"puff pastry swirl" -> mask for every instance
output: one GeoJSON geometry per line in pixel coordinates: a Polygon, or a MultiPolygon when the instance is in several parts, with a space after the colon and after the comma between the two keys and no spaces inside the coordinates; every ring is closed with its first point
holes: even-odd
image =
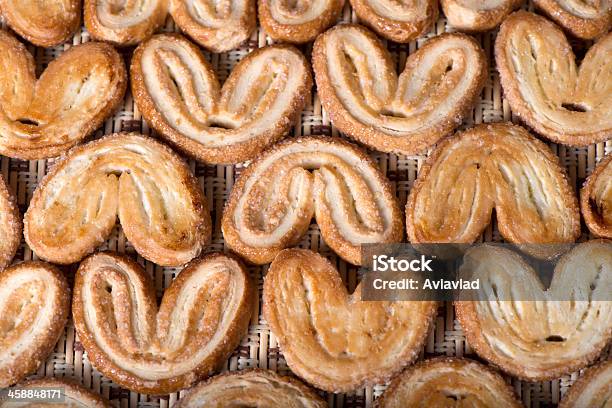
{"type": "Polygon", "coordinates": [[[600,237],[612,239],[612,154],[608,154],[595,169],[591,175],[587,180],[581,190],[581,208],[584,219],[589,230],[595,235],[600,237]]]}
{"type": "Polygon", "coordinates": [[[612,33],[605,35],[591,47],[578,68],[572,49],[561,29],[543,17],[524,11],[518,11],[507,18],[502,25],[495,44],[495,58],[505,96],[513,112],[541,135],[555,142],[576,146],[580,146],[608,140],[612,135],[612,33]]]}
{"type": "Polygon", "coordinates": [[[70,381],[47,377],[33,380],[18,385],[19,389],[59,389],[64,402],[60,404],[38,404],[34,402],[30,404],[14,403],[6,402],[4,403],[0,402],[0,408],[42,408],[59,406],[68,408],[113,408],[110,402],[80,385],[70,381]]]}
{"type": "Polygon", "coordinates": [[[450,25],[458,29],[471,32],[476,31],[485,31],[490,30],[498,26],[511,12],[522,4],[524,0],[440,0],[440,4],[450,25]]]}
{"type": "Polygon", "coordinates": [[[23,38],[38,46],[47,47],[52,47],[62,43],[69,39],[80,26],[81,0],[49,0],[42,2],[38,0],[0,0],[0,9],[8,25],[23,38]]]}
{"type": "Polygon", "coordinates": [[[69,264],[80,260],[104,242],[114,227],[118,216],[126,236],[140,255],[160,265],[173,266],[182,265],[197,256],[210,239],[211,222],[204,196],[186,164],[168,148],[149,138],[135,134],[115,134],[73,149],[51,169],[36,189],[24,218],[24,230],[27,243],[40,258],[61,264],[69,264]]]}
{"type": "Polygon", "coordinates": [[[127,85],[127,74],[122,58],[110,45],[92,42],[74,46],[50,63],[37,81],[34,60],[23,44],[6,32],[0,30],[0,63],[2,68],[0,72],[0,154],[26,160],[38,159],[57,156],[78,143],[96,129],[121,104],[127,85]]]}
{"type": "Polygon", "coordinates": [[[458,301],[455,305],[457,316],[469,343],[479,355],[514,376],[531,381],[549,380],[579,369],[592,362],[612,338],[612,302],[600,300],[609,296],[612,279],[612,241],[596,240],[580,244],[569,251],[557,263],[550,287],[545,290],[535,271],[517,253],[505,248],[484,245],[468,249],[461,269],[471,273],[471,279],[479,279],[483,290],[477,300],[458,301]],[[577,279],[578,270],[582,279],[577,279]]]}
{"type": "Polygon", "coordinates": [[[551,19],[575,36],[584,39],[594,39],[608,32],[612,24],[612,3],[608,0],[581,1],[579,0],[534,0],[534,5],[541,10],[551,19]]]}
{"type": "Polygon", "coordinates": [[[229,372],[216,376],[192,389],[185,397],[180,399],[174,408],[196,408],[205,407],[214,408],[249,407],[282,408],[328,408],[327,403],[312,390],[301,382],[290,377],[281,376],[272,371],[256,369],[236,372],[229,372]]]}
{"type": "Polygon", "coordinates": [[[578,379],[564,396],[559,405],[559,408],[586,408],[597,407],[608,408],[612,399],[612,361],[608,360],[598,365],[588,369],[583,376],[578,379]]]}
{"type": "Polygon", "coordinates": [[[244,267],[234,259],[219,253],[209,254],[190,263],[175,279],[166,291],[158,309],[153,281],[140,266],[128,258],[108,253],[100,253],[87,258],[80,266],[76,276],[73,303],[73,317],[78,335],[93,365],[101,372],[117,383],[133,391],[149,394],[168,394],[193,385],[199,379],[208,375],[231,353],[247,330],[251,312],[254,290],[244,267]]]}
{"type": "Polygon", "coordinates": [[[297,244],[308,228],[311,220],[315,216],[325,242],[344,259],[354,264],[361,264],[361,244],[372,243],[398,242],[402,239],[403,229],[399,204],[388,181],[365,152],[338,138],[314,137],[306,137],[286,141],[276,145],[255,161],[243,172],[236,182],[225,207],[222,222],[223,235],[227,245],[250,262],[260,264],[271,262],[279,251],[287,247],[297,244]]]}
{"type": "Polygon", "coordinates": [[[22,225],[18,209],[14,198],[9,191],[2,176],[0,174],[0,272],[4,268],[9,265],[15,254],[20,244],[22,233],[22,225]]]}
{"type": "Polygon", "coordinates": [[[70,307],[70,289],[64,275],[53,266],[41,262],[31,261],[12,266],[0,273],[0,389],[13,385],[38,368],[51,352],[64,330],[70,307]]]}
{"type": "Polygon", "coordinates": [[[431,39],[415,53],[409,56],[402,74],[397,75],[390,55],[381,42],[368,29],[355,25],[342,25],[334,26],[316,40],[313,52],[313,63],[318,91],[322,104],[334,125],[347,135],[376,150],[406,154],[419,153],[451,132],[461,121],[473,104],[481,91],[487,74],[486,58],[481,48],[472,38],[460,33],[444,34],[431,39]]]}
{"type": "Polygon", "coordinates": [[[414,243],[473,243],[490,222],[493,207],[496,211],[498,227],[502,236],[510,242],[519,244],[538,243],[572,243],[580,234],[580,219],[577,200],[557,157],[546,146],[521,127],[507,123],[478,125],[440,143],[422,167],[407,200],[406,211],[408,240],[414,243]]]}
{"type": "Polygon", "coordinates": [[[460,407],[488,408],[497,406],[507,408],[518,408],[523,407],[516,398],[511,387],[504,381],[502,377],[485,366],[474,361],[458,358],[442,357],[423,361],[412,367],[396,377],[375,404],[375,408],[449,407],[462,406],[460,407]]]}
{"type": "Polygon", "coordinates": [[[312,80],[307,61],[299,51],[293,47],[280,45],[265,47],[252,52],[237,65],[221,88],[211,67],[195,45],[179,35],[164,34],[156,36],[144,43],[136,50],[131,67],[132,89],[136,103],[147,122],[171,143],[195,158],[208,163],[236,163],[250,159],[270,144],[285,136],[310,96],[312,80]]]}
{"type": "Polygon", "coordinates": [[[263,310],[265,318],[278,341],[287,362],[292,371],[310,383],[326,391],[345,392],[358,388],[364,385],[384,382],[417,357],[428,332],[430,323],[436,311],[436,303],[425,301],[406,302],[398,301],[383,301],[369,302],[361,301],[361,285],[357,287],[353,294],[349,295],[336,269],[327,259],[312,251],[299,249],[286,249],[278,254],[265,277],[263,295],[263,310]]]}

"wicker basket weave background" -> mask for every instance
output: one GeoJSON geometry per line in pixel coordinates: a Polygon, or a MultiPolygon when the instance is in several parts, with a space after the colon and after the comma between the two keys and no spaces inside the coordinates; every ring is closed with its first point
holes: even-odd
{"type": "MultiPolygon", "coordinates": [[[[50,376],[71,378],[111,400],[118,407],[171,407],[181,395],[157,396],[140,395],[121,388],[103,376],[92,367],[75,333],[74,326],[70,322],[52,354],[33,376],[50,376]]],[[[237,349],[220,370],[237,370],[254,367],[267,368],[286,374],[290,374],[277,343],[261,315],[259,299],[248,334],[237,349]]],[[[223,207],[236,178],[244,166],[205,166],[190,160],[190,168],[194,171],[207,198],[213,222],[213,240],[207,251],[226,251],[220,227],[223,207]]],[[[462,128],[481,122],[516,121],[503,97],[493,57],[495,32],[476,35],[489,59],[489,76],[481,97],[469,117],[464,121],[462,128]]],[[[450,303],[441,307],[420,358],[438,355],[476,357],[466,342],[450,303]]],[[[23,215],[35,188],[50,166],[53,160],[19,161],[0,156],[0,171],[15,194],[23,215]]],[[[578,189],[599,160],[612,151],[612,141],[583,148],[571,148],[554,144],[549,144],[567,170],[571,183],[578,189]]],[[[551,382],[529,383],[506,377],[526,407],[553,407],[580,373],[575,373],[551,382]]],[[[408,157],[371,152],[391,182],[403,207],[409,190],[426,155],[408,157]]],[[[180,269],[159,267],[138,257],[118,225],[104,248],[136,257],[153,279],[159,298],[180,269]]],[[[315,134],[338,135],[321,106],[318,96],[314,93],[312,99],[293,128],[292,136],[315,134]]],[[[128,91],[121,109],[93,137],[120,131],[138,131],[148,135],[153,133],[143,120],[128,91]]],[[[225,80],[234,65],[252,50],[271,43],[260,28],[242,48],[223,54],[205,53],[221,81],[225,80]]],[[[358,282],[357,268],[340,260],[323,242],[316,224],[312,224],[300,246],[320,252],[334,261],[351,292],[358,282]]],[[[323,394],[331,407],[370,407],[375,398],[385,390],[382,384],[347,394],[323,394]]],[[[446,31],[451,31],[442,17],[426,36],[408,44],[387,44],[396,61],[398,70],[403,67],[406,58],[429,38],[446,31]]],[[[39,74],[48,63],[69,47],[68,43],[62,46],[50,49],[29,47],[35,58],[39,74]]],[[[250,273],[258,285],[260,297],[266,267],[249,267],[250,273]]],[[[34,259],[34,254],[23,242],[14,261],[34,259]]],[[[485,241],[501,241],[494,222],[482,236],[485,241]]],[[[342,21],[358,22],[348,3],[343,10],[342,21]]],[[[89,34],[83,30],[73,37],[72,44],[78,44],[89,40],[89,34]]],[[[170,18],[163,31],[177,31],[170,18]]],[[[128,65],[132,49],[121,50],[128,65]]],[[[71,281],[76,265],[64,269],[71,281]]],[[[310,44],[299,48],[309,56],[310,44]]],[[[600,358],[612,358],[608,349],[600,358]]],[[[583,239],[588,239],[588,233],[583,225],[583,239]]]]}

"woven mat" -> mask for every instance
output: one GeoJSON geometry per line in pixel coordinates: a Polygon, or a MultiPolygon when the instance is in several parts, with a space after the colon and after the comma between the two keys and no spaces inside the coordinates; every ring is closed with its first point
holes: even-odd
{"type": "MultiPolygon", "coordinates": [[[[119,387],[92,367],[75,333],[73,323],[69,322],[53,353],[32,377],[43,376],[65,377],[73,379],[109,399],[118,407],[170,407],[181,397],[179,393],[163,396],[141,395],[119,387]]],[[[259,300],[248,332],[240,346],[219,370],[239,370],[254,367],[265,368],[291,375],[274,336],[263,319],[259,300]]],[[[212,242],[207,251],[227,251],[221,232],[221,219],[223,207],[236,178],[244,166],[205,166],[190,160],[190,165],[207,197],[214,227],[212,242]]],[[[489,77],[480,99],[461,127],[466,128],[475,123],[516,120],[503,96],[493,57],[494,32],[476,36],[489,59],[489,77]]],[[[477,357],[469,347],[449,303],[441,307],[420,358],[438,355],[477,357]]],[[[53,160],[19,161],[0,156],[0,171],[17,197],[19,206],[23,215],[35,188],[53,160]]],[[[582,148],[571,148],[554,144],[549,144],[567,170],[573,187],[579,188],[600,158],[612,151],[612,141],[582,148]]],[[[370,152],[390,180],[403,207],[408,193],[426,154],[415,156],[403,156],[370,152]]],[[[580,374],[575,373],[551,382],[529,383],[506,377],[526,407],[554,407],[562,395],[580,374]]],[[[154,279],[159,299],[179,270],[175,268],[162,268],[138,256],[118,225],[104,248],[134,256],[154,279]]],[[[292,131],[293,136],[314,134],[339,135],[338,130],[332,126],[315,92],[292,131]]],[[[137,131],[147,134],[154,134],[142,119],[128,91],[121,110],[105,124],[92,138],[120,131],[137,131]]],[[[236,63],[254,49],[272,43],[260,28],[242,48],[223,54],[206,54],[221,81],[225,80],[236,63]]],[[[317,225],[313,223],[300,245],[321,253],[334,261],[349,290],[353,291],[358,281],[357,268],[339,259],[323,242],[317,225]]],[[[385,384],[361,389],[349,394],[323,394],[331,407],[370,407],[374,399],[384,391],[385,384]]],[[[388,44],[399,70],[403,68],[407,56],[419,48],[427,39],[451,29],[447,28],[445,19],[441,18],[426,36],[408,44],[388,44]]],[[[52,49],[28,47],[35,57],[38,73],[42,72],[46,65],[70,46],[66,44],[52,49]]],[[[266,267],[250,267],[250,273],[258,284],[260,298],[266,267]]],[[[484,241],[501,241],[494,222],[483,234],[484,241]]],[[[15,260],[28,260],[36,257],[23,242],[15,260]]],[[[347,3],[343,12],[342,21],[359,22],[347,3]]],[[[89,34],[84,30],[73,37],[72,44],[78,44],[89,40],[89,34]]],[[[163,31],[178,31],[170,18],[163,31]]],[[[72,281],[76,266],[63,268],[72,281]]],[[[128,64],[132,49],[120,50],[128,64]]],[[[309,56],[312,44],[300,47],[309,56]]],[[[590,238],[584,226],[582,240],[590,238]]],[[[612,358],[608,349],[601,358],[612,358]]],[[[529,1],[528,9],[534,9],[529,1]]]]}

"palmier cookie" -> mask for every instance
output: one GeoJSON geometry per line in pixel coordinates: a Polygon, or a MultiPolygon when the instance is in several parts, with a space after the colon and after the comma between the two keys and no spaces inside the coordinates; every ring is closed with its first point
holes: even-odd
{"type": "Polygon", "coordinates": [[[142,135],[124,133],[112,135],[73,149],[51,169],[36,189],[24,218],[25,240],[39,257],[54,263],[67,264],[78,262],[106,240],[114,227],[118,216],[126,236],[139,254],[157,264],[167,266],[183,265],[198,255],[211,238],[211,222],[205,198],[186,164],[168,148],[142,135]]]}
{"type": "Polygon", "coordinates": [[[39,389],[50,390],[59,390],[61,397],[53,399],[62,399],[62,403],[48,403],[40,404],[33,402],[29,404],[20,402],[0,401],[0,408],[32,408],[55,407],[86,408],[113,408],[113,405],[107,400],[78,384],[67,380],[47,377],[25,382],[16,386],[21,390],[39,389]]]}
{"type": "Polygon", "coordinates": [[[263,295],[263,312],[272,332],[277,338],[284,357],[292,371],[318,388],[333,392],[347,392],[366,385],[384,382],[416,358],[421,349],[436,311],[436,303],[427,301],[361,301],[361,285],[357,287],[353,294],[349,295],[336,269],[327,259],[312,251],[300,249],[286,249],[278,254],[265,277],[263,295]]]}
{"type": "Polygon", "coordinates": [[[315,43],[313,53],[313,63],[318,92],[322,103],[332,122],[340,131],[366,145],[379,151],[412,154],[421,152],[452,131],[472,107],[483,87],[487,74],[486,58],[480,46],[469,36],[458,33],[440,35],[430,40],[415,53],[408,57],[403,73],[397,76],[390,54],[383,45],[371,32],[360,26],[347,24],[335,26],[320,36],[315,43]]]}
{"type": "Polygon", "coordinates": [[[196,46],[180,35],[164,34],[154,37],[140,46],[135,52],[131,67],[132,90],[137,105],[147,122],[167,140],[186,153],[206,163],[235,163],[251,159],[268,145],[285,136],[310,97],[312,79],[307,61],[297,49],[289,46],[277,45],[258,49],[247,56],[239,63],[221,88],[212,68],[196,46]]]}
{"type": "Polygon", "coordinates": [[[148,394],[168,394],[190,386],[216,369],[221,362],[228,358],[246,332],[251,314],[254,290],[244,267],[235,259],[219,253],[209,254],[190,263],[175,279],[166,291],[158,310],[154,282],[139,265],[125,257],[108,253],[98,253],[83,261],[76,275],[73,304],[73,317],[77,332],[91,362],[98,370],[118,384],[133,391],[148,394]]]}
{"type": "Polygon", "coordinates": [[[306,232],[314,215],[325,243],[345,260],[354,264],[361,264],[361,244],[401,242],[403,234],[400,207],[388,181],[366,153],[352,145],[337,138],[315,137],[304,137],[283,142],[273,147],[246,168],[235,183],[224,211],[222,222],[223,236],[228,246],[250,262],[257,264],[270,263],[282,249],[297,244],[306,232]]]}
{"type": "Polygon", "coordinates": [[[253,369],[236,372],[229,372],[213,377],[208,381],[200,384],[189,391],[185,397],[181,398],[173,408],[198,408],[202,407],[217,408],[227,408],[240,406],[248,407],[285,408],[328,408],[327,403],[312,390],[301,382],[290,377],[281,376],[270,370],[253,369]]]}
{"type": "Polygon", "coordinates": [[[552,141],[568,145],[582,146],[607,140],[612,136],[612,53],[612,33],[604,36],[590,48],[578,69],[572,49],[561,29],[543,17],[524,11],[518,11],[507,18],[502,25],[495,44],[495,58],[505,96],[513,112],[538,133],[552,141]]]}
{"type": "Polygon", "coordinates": [[[593,234],[600,237],[612,239],[612,154],[608,154],[595,169],[582,188],[580,193],[582,213],[587,226],[593,234]]]}
{"type": "Polygon", "coordinates": [[[255,0],[229,0],[219,3],[208,2],[203,0],[170,0],[170,12],[177,25],[198,44],[214,52],[225,52],[238,47],[247,40],[256,29],[256,19],[255,0]]]}
{"type": "Polygon", "coordinates": [[[0,154],[18,159],[31,160],[57,156],[78,143],[100,126],[106,118],[112,114],[122,101],[127,85],[127,74],[122,58],[110,45],[92,42],[74,46],[50,63],[37,81],[34,60],[23,44],[6,32],[0,30],[0,59],[4,68],[0,74],[0,154]]]}
{"type": "Polygon", "coordinates": [[[22,37],[35,45],[43,47],[51,47],[61,44],[70,38],[80,26],[81,0],[49,0],[42,2],[38,0],[0,0],[0,7],[2,15],[9,26],[22,37]]]}
{"type": "Polygon", "coordinates": [[[483,1],[465,0],[440,0],[440,4],[443,10],[449,24],[458,29],[471,32],[484,31],[490,30],[498,26],[511,12],[522,4],[524,0],[487,0],[483,1]]]}
{"type": "Polygon", "coordinates": [[[551,19],[575,36],[584,39],[593,39],[607,33],[610,29],[612,24],[612,5],[609,0],[600,0],[584,2],[575,0],[534,0],[535,6],[541,10],[551,19]]]}
{"type": "Polygon", "coordinates": [[[606,301],[612,281],[612,241],[596,240],[580,244],[562,256],[556,266],[550,287],[545,290],[539,277],[530,265],[517,253],[508,249],[486,245],[474,247],[467,251],[460,273],[469,275],[471,280],[478,279],[483,289],[476,299],[455,302],[456,313],[470,346],[482,357],[514,376],[530,381],[541,381],[553,379],[582,368],[592,362],[612,339],[612,302],[606,301]]]}
{"type": "Polygon", "coordinates": [[[338,19],[344,6],[344,0],[315,0],[298,3],[293,3],[287,0],[258,0],[259,21],[266,33],[273,39],[293,43],[305,43],[313,40],[322,32],[335,23],[338,19]]]}
{"type": "Polygon", "coordinates": [[[18,209],[14,198],[9,191],[2,176],[0,174],[0,272],[4,268],[9,265],[14,256],[20,244],[22,232],[22,225],[18,209]]]}
{"type": "Polygon", "coordinates": [[[165,22],[168,12],[168,5],[170,0],[134,0],[119,2],[112,0],[84,0],[84,22],[88,32],[96,39],[113,43],[122,46],[135,45],[148,38],[165,22]]]}
{"type": "Polygon", "coordinates": [[[588,369],[583,376],[577,380],[563,397],[558,408],[588,408],[597,407],[608,408],[612,399],[612,360],[608,360],[588,369]]]}
{"type": "Polygon", "coordinates": [[[508,123],[478,125],[443,141],[437,147],[422,167],[407,200],[406,211],[408,240],[413,243],[472,243],[478,238],[490,222],[493,208],[495,209],[499,231],[506,240],[518,244],[549,243],[571,243],[580,235],[580,219],[577,200],[558,159],[545,144],[533,137],[522,127],[508,123]]]}
{"type": "Polygon", "coordinates": [[[483,365],[471,360],[447,357],[440,357],[421,362],[395,377],[384,393],[375,403],[375,408],[452,407],[458,406],[469,407],[490,407],[519,408],[523,407],[516,398],[512,389],[501,376],[483,365]]]}
{"type": "Polygon", "coordinates": [[[13,385],[38,368],[51,352],[64,330],[70,307],[70,289],[64,276],[58,269],[46,263],[32,261],[18,264],[0,272],[0,389],[13,385]]]}

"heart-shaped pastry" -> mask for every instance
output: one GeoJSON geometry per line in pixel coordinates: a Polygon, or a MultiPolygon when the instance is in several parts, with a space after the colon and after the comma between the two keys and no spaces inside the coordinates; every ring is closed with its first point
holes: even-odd
{"type": "Polygon", "coordinates": [[[170,0],[131,0],[127,1],[105,0],[84,0],[84,22],[88,32],[96,39],[111,42],[120,46],[134,45],[149,37],[165,22],[168,12],[168,5],[170,0]]]}
{"type": "Polygon", "coordinates": [[[354,264],[361,264],[361,245],[368,243],[383,243],[400,242],[403,235],[400,207],[389,182],[366,153],[341,139],[313,136],[284,141],[268,150],[265,154],[249,165],[237,180],[225,207],[222,222],[223,233],[226,244],[233,250],[252,263],[263,264],[271,262],[282,249],[297,244],[306,232],[314,215],[323,238],[328,245],[345,260],[354,264]]]}
{"type": "Polygon", "coordinates": [[[308,63],[301,53],[294,47],[278,45],[261,48],[251,53],[236,66],[221,88],[211,67],[197,47],[180,35],[161,34],[140,45],[134,55],[131,66],[132,91],[137,105],[147,122],[172,144],[188,154],[207,163],[235,163],[251,159],[268,145],[285,136],[309,98],[312,85],[312,80],[308,63]]]}
{"type": "Polygon", "coordinates": [[[559,405],[559,408],[586,408],[597,407],[608,408],[612,399],[612,360],[608,360],[594,367],[588,369],[583,376],[578,379],[564,396],[559,405]]]}
{"type": "Polygon", "coordinates": [[[587,226],[592,233],[599,237],[608,238],[612,239],[612,154],[608,154],[599,164],[588,178],[580,192],[582,213],[587,226]]]}
{"type": "Polygon", "coordinates": [[[47,0],[43,2],[39,0],[0,0],[0,7],[2,15],[9,26],[22,37],[36,45],[44,47],[51,47],[61,44],[70,38],[79,27],[81,8],[81,0],[47,0]]]}
{"type": "Polygon", "coordinates": [[[572,49],[561,29],[545,18],[525,11],[518,11],[507,18],[502,25],[495,44],[495,58],[505,96],[513,112],[541,135],[555,142],[576,146],[582,146],[608,140],[612,135],[612,33],[603,37],[591,47],[578,68],[572,49]]]}
{"type": "Polygon", "coordinates": [[[237,260],[219,253],[209,254],[190,263],[175,279],[166,291],[158,309],[153,280],[139,265],[127,258],[109,253],[99,253],[84,260],[76,274],[73,303],[73,317],[78,335],[92,364],[101,372],[118,384],[133,391],[146,394],[168,394],[188,387],[215,370],[235,349],[248,328],[255,292],[244,267],[237,260]]]}
{"type": "Polygon", "coordinates": [[[436,407],[486,407],[521,408],[522,406],[516,398],[512,389],[501,376],[483,365],[471,360],[447,357],[441,357],[423,361],[412,367],[396,377],[375,404],[376,408],[436,407]]]}
{"type": "Polygon", "coordinates": [[[311,389],[296,379],[289,377],[281,376],[270,370],[252,369],[243,371],[225,373],[214,377],[190,390],[186,396],[180,399],[173,408],[192,408],[211,407],[220,408],[243,407],[290,408],[328,408],[327,403],[311,389]]]}
{"type": "Polygon", "coordinates": [[[411,0],[405,1],[383,0],[349,0],[353,9],[361,21],[370,27],[380,35],[390,40],[401,43],[406,43],[412,41],[428,32],[438,17],[438,4],[437,0],[411,0]]]}
{"type": "Polygon", "coordinates": [[[263,310],[265,318],[278,341],[287,363],[293,372],[317,387],[330,392],[347,392],[368,384],[383,383],[416,358],[422,347],[437,308],[435,302],[423,301],[361,301],[361,285],[357,286],[353,294],[348,294],[341,278],[335,268],[327,259],[312,251],[300,249],[286,249],[278,254],[265,277],[263,295],[263,310]]]}
{"type": "Polygon", "coordinates": [[[22,233],[22,225],[18,209],[14,198],[9,191],[2,176],[0,174],[0,271],[5,267],[9,265],[15,254],[20,244],[22,233]]]}
{"type": "Polygon", "coordinates": [[[52,351],[64,330],[70,309],[70,289],[63,274],[53,266],[40,262],[30,261],[13,266],[0,273],[0,389],[13,385],[37,369],[52,351]]]}
{"type": "Polygon", "coordinates": [[[170,0],[170,12],[177,25],[198,44],[214,52],[225,52],[236,48],[246,41],[256,29],[256,19],[255,0],[228,0],[220,2],[212,2],[205,0],[170,0]]]}
{"type": "Polygon", "coordinates": [[[456,314],[469,343],[479,355],[514,376],[530,381],[541,381],[553,379],[582,368],[592,362],[612,339],[612,302],[608,301],[612,285],[612,241],[596,240],[580,244],[569,251],[557,263],[550,287],[545,290],[536,272],[517,253],[505,248],[483,245],[471,248],[467,251],[459,273],[473,281],[479,279],[481,288],[475,300],[456,301],[456,314]]]}
{"type": "Polygon", "coordinates": [[[308,0],[297,2],[286,0],[258,0],[259,21],[263,28],[270,37],[276,40],[294,43],[305,43],[313,40],[322,32],[335,23],[338,19],[344,6],[344,0],[308,0]]]}
{"type": "Polygon", "coordinates": [[[468,31],[488,31],[498,26],[511,12],[522,4],[524,0],[487,0],[483,1],[477,0],[440,0],[440,4],[450,25],[458,29],[468,31]]]}
{"type": "Polygon", "coordinates": [[[606,33],[610,30],[612,23],[612,5],[609,0],[595,0],[591,1],[569,0],[534,0],[534,5],[541,10],[551,19],[575,36],[584,39],[594,39],[606,33]]]}
{"type": "Polygon", "coordinates": [[[558,159],[545,144],[533,137],[522,127],[508,123],[478,125],[441,142],[422,167],[408,197],[406,208],[407,223],[406,228],[409,241],[413,243],[472,243],[478,238],[490,222],[493,208],[495,209],[500,233],[508,241],[519,244],[540,243],[572,243],[580,234],[580,219],[577,200],[558,159]]]}
{"type": "MultiPolygon", "coordinates": [[[[32,408],[54,407],[79,408],[114,408],[109,401],[78,384],[74,382],[55,378],[46,377],[44,378],[28,381],[17,386],[21,390],[59,390],[60,394],[59,398],[53,394],[54,400],[62,399],[62,403],[57,405],[52,403],[39,405],[34,403],[30,405],[18,405],[19,407],[32,408]]],[[[0,406],[5,408],[15,407],[9,403],[6,407],[3,405],[0,406]]]]}
{"type": "Polygon", "coordinates": [[[74,46],[50,63],[37,81],[34,60],[23,44],[6,32],[0,30],[0,63],[2,67],[0,75],[0,154],[18,159],[31,160],[57,156],[78,143],[100,126],[107,117],[112,114],[122,101],[127,86],[127,74],[122,58],[110,45],[92,42],[74,46]]]}
{"type": "Polygon", "coordinates": [[[150,138],[135,134],[115,134],[73,149],[51,169],[35,190],[24,219],[24,230],[27,243],[38,256],[55,263],[66,264],[77,262],[103,243],[111,233],[118,216],[126,236],[138,253],[147,259],[160,265],[171,266],[183,265],[198,255],[211,238],[211,222],[205,198],[189,168],[174,152],[150,138]]]}
{"type": "Polygon", "coordinates": [[[370,147],[381,151],[412,154],[421,152],[452,131],[472,107],[483,87],[487,74],[486,57],[477,42],[470,37],[459,33],[445,34],[432,38],[416,52],[409,56],[402,74],[398,77],[390,54],[377,37],[366,29],[356,25],[343,24],[334,27],[317,38],[313,52],[313,63],[318,92],[322,103],[333,124],[345,134],[370,147]]]}

